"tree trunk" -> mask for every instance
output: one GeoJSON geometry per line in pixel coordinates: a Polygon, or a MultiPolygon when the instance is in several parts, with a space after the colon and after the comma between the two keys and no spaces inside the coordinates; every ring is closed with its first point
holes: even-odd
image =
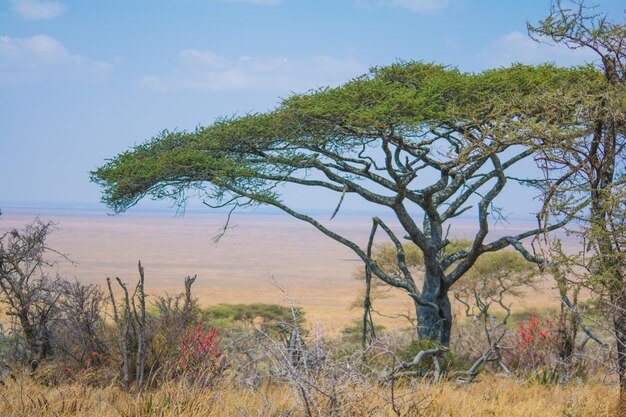
{"type": "Polygon", "coordinates": [[[615,333],[617,352],[617,364],[620,386],[620,402],[619,406],[622,410],[626,409],[626,325],[626,292],[612,300],[612,316],[615,333]]]}
{"type": "Polygon", "coordinates": [[[422,300],[432,303],[438,306],[438,310],[431,306],[418,304],[416,302],[416,310],[418,321],[418,335],[420,340],[428,339],[441,344],[445,346],[449,346],[452,321],[452,317],[451,304],[447,292],[442,291],[442,279],[437,274],[426,271],[422,293],[422,300]]]}
{"type": "Polygon", "coordinates": [[[581,319],[577,309],[579,287],[572,286],[571,301],[568,292],[568,285],[573,286],[569,283],[556,267],[553,273],[558,286],[561,299],[560,314],[559,320],[562,325],[558,327],[558,333],[557,346],[558,354],[564,368],[565,373],[569,379],[574,369],[577,331],[581,323],[581,319]]]}
{"type": "Polygon", "coordinates": [[[24,333],[28,352],[28,363],[31,368],[31,372],[35,372],[41,363],[49,354],[51,350],[51,345],[50,336],[47,332],[40,334],[38,329],[34,327],[29,319],[27,310],[19,315],[20,324],[24,333]]]}

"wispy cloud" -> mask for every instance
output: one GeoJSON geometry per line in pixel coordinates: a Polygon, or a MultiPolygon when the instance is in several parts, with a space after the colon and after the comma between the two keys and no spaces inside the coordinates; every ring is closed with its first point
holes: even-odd
{"type": "Polygon", "coordinates": [[[61,15],[65,10],[65,5],[60,2],[52,0],[11,0],[12,7],[15,12],[25,19],[30,20],[43,20],[52,19],[61,15]]]}
{"type": "Polygon", "coordinates": [[[275,6],[279,5],[282,1],[283,0],[216,0],[218,1],[234,3],[248,3],[257,5],[268,6],[275,6]]]}
{"type": "Polygon", "coordinates": [[[282,57],[254,57],[245,55],[235,58],[228,58],[209,51],[189,49],[180,52],[178,65],[168,76],[148,75],[140,79],[140,83],[147,88],[161,91],[184,90],[207,91],[273,91],[277,92],[294,91],[301,91],[327,85],[336,85],[345,81],[366,71],[367,67],[350,58],[337,58],[326,56],[319,56],[297,59],[282,57]]]}
{"type": "Polygon", "coordinates": [[[562,66],[577,65],[592,62],[598,58],[592,51],[585,49],[572,50],[564,46],[560,45],[556,46],[543,43],[538,43],[518,31],[514,31],[503,36],[491,44],[482,51],[479,57],[482,63],[482,67],[486,68],[509,65],[518,62],[526,64],[539,64],[547,62],[553,62],[562,66]]]}
{"type": "Polygon", "coordinates": [[[412,12],[422,14],[431,14],[440,12],[449,7],[450,3],[450,0],[356,0],[356,4],[359,6],[368,8],[385,7],[391,6],[406,9],[412,12]]]}
{"type": "Polygon", "coordinates": [[[49,82],[57,82],[65,80],[76,80],[84,82],[95,82],[106,78],[112,69],[112,65],[103,61],[89,59],[81,55],[73,54],[58,40],[47,35],[35,35],[30,37],[16,38],[5,36],[0,36],[0,84],[16,85],[26,83],[49,82]]]}

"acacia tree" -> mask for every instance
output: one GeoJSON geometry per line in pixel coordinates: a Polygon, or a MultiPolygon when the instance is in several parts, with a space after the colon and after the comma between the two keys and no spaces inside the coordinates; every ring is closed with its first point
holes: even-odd
{"type": "Polygon", "coordinates": [[[401,62],[390,66],[378,68],[337,88],[327,88],[288,98],[274,111],[221,120],[192,132],[164,132],[148,141],[116,156],[92,173],[92,180],[103,187],[103,200],[116,212],[123,212],[146,196],[158,199],[169,198],[183,203],[194,190],[207,204],[238,207],[260,204],[273,206],[298,219],[310,224],[329,237],[353,250],[363,261],[369,273],[387,284],[405,290],[415,304],[419,336],[448,344],[452,320],[449,290],[472,266],[481,255],[512,246],[532,262],[544,262],[524,248],[522,240],[543,230],[554,230],[568,222],[566,217],[542,228],[489,240],[490,220],[496,198],[510,181],[525,181],[534,178],[514,179],[508,175],[509,169],[534,153],[532,146],[522,146],[538,125],[551,124],[554,118],[535,97],[546,90],[555,94],[564,89],[590,88],[599,76],[592,68],[563,69],[548,65],[536,67],[517,66],[475,74],[462,73],[454,68],[416,62],[401,62]],[[336,193],[340,203],[345,195],[354,195],[388,211],[402,228],[404,236],[399,236],[380,218],[374,217],[368,246],[362,246],[335,231],[328,225],[285,202],[279,191],[283,184],[319,188],[336,193]],[[477,230],[468,248],[447,253],[447,226],[453,218],[471,211],[475,213],[477,230]],[[400,277],[387,274],[371,256],[371,247],[379,227],[394,245],[400,277]],[[425,255],[421,289],[406,264],[402,239],[417,247],[425,255]]]}
{"type": "Polygon", "coordinates": [[[504,312],[504,316],[497,322],[505,326],[511,313],[511,303],[507,303],[504,299],[513,297],[518,299],[524,297],[523,289],[535,289],[536,278],[539,271],[517,253],[509,251],[504,252],[487,254],[479,259],[468,273],[466,278],[460,282],[453,291],[455,299],[464,306],[466,316],[475,321],[482,319],[486,321],[493,317],[491,311],[492,307],[500,308],[504,312]]]}
{"type": "Polygon", "coordinates": [[[594,52],[599,60],[598,66],[604,76],[595,94],[545,97],[546,101],[574,109],[578,117],[577,129],[571,131],[555,130],[546,133],[541,139],[537,159],[539,166],[556,180],[544,187],[544,206],[539,218],[545,222],[555,213],[574,215],[581,221],[575,231],[586,246],[584,251],[573,256],[564,253],[557,244],[556,250],[559,267],[557,276],[565,306],[573,310],[574,316],[579,315],[565,295],[572,277],[580,284],[592,289],[610,304],[615,341],[618,354],[617,365],[620,381],[622,406],[626,401],[626,256],[624,219],[626,195],[626,24],[618,23],[579,0],[566,2],[556,1],[552,3],[549,16],[536,25],[528,24],[530,37],[540,42],[550,42],[567,46],[572,49],[586,49],[594,52]]]}

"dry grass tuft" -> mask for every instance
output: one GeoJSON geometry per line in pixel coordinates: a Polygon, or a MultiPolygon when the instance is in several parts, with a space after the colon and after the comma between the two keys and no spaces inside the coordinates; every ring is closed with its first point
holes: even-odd
{"type": "MultiPolygon", "coordinates": [[[[305,412],[298,395],[286,385],[266,384],[255,389],[224,380],[213,389],[203,389],[179,382],[167,384],[160,388],[137,397],[123,392],[116,387],[98,388],[76,383],[55,387],[47,387],[27,379],[19,378],[0,387],[0,415],[4,417],[63,417],[70,416],[93,417],[97,416],[146,417],[279,416],[304,416],[305,412]]],[[[474,416],[546,417],[550,416],[603,417],[618,416],[617,403],[617,390],[599,383],[575,384],[564,386],[531,385],[495,376],[486,377],[465,387],[451,382],[430,385],[420,384],[396,388],[396,411],[390,406],[388,387],[382,385],[374,387],[353,386],[346,389],[347,397],[331,413],[338,416],[443,416],[447,417],[474,416]]]]}

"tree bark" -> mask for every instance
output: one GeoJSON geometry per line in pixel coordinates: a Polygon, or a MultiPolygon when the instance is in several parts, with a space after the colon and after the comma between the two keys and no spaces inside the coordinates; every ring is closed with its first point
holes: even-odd
{"type": "Polygon", "coordinates": [[[28,315],[28,310],[24,310],[17,315],[24,334],[28,351],[28,363],[31,369],[31,373],[35,372],[43,360],[47,358],[51,354],[52,348],[51,334],[43,327],[41,329],[37,329],[32,323],[28,315]]]}
{"type": "Polygon", "coordinates": [[[445,346],[449,346],[452,321],[452,316],[451,305],[447,291],[445,291],[442,285],[443,280],[439,275],[427,269],[424,278],[424,283],[421,296],[422,300],[426,302],[430,302],[437,305],[440,308],[437,310],[431,306],[421,304],[416,302],[416,313],[418,320],[418,336],[421,341],[427,339],[445,346]]]}
{"type": "Polygon", "coordinates": [[[626,369],[626,293],[622,293],[622,295],[612,300],[612,316],[615,334],[617,351],[617,363],[620,387],[620,393],[619,406],[621,410],[626,410],[626,377],[625,373],[626,369]]]}

